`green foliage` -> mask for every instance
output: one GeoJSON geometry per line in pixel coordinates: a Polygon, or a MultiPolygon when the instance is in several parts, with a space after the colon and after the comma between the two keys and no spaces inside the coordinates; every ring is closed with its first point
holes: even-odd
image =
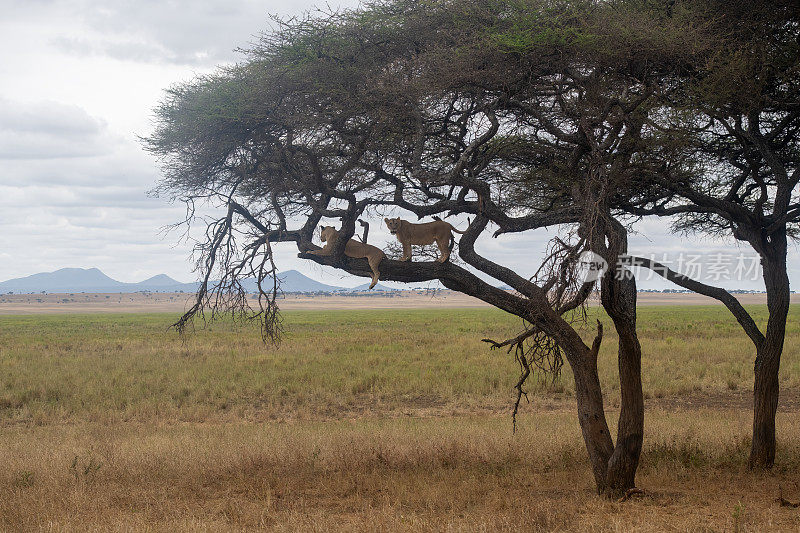
{"type": "Polygon", "coordinates": [[[514,0],[498,3],[498,17],[494,25],[487,29],[488,38],[503,50],[518,53],[555,53],[594,43],[599,35],[592,32],[587,19],[591,16],[593,2],[514,0]]]}

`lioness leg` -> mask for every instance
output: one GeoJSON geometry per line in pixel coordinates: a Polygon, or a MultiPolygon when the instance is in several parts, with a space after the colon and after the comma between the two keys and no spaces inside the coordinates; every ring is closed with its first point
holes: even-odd
{"type": "Polygon", "coordinates": [[[410,261],[412,258],[412,248],[411,244],[407,243],[401,243],[403,247],[403,256],[402,260],[405,261],[410,261]]]}
{"type": "Polygon", "coordinates": [[[370,291],[378,282],[379,276],[380,276],[380,272],[378,268],[381,261],[383,257],[368,257],[368,262],[373,273],[372,282],[369,287],[370,291]]]}
{"type": "Polygon", "coordinates": [[[450,250],[448,246],[448,239],[437,238],[436,242],[440,252],[440,256],[438,261],[443,263],[449,259],[450,254],[450,250]]]}

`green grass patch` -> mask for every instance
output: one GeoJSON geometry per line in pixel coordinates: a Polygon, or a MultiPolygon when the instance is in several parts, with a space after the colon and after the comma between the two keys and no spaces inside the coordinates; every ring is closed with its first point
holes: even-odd
{"type": "MultiPolygon", "coordinates": [[[[503,405],[511,399],[519,367],[505,351],[490,351],[481,338],[503,339],[517,334],[521,325],[519,320],[494,309],[441,310],[293,311],[285,313],[286,334],[280,347],[264,346],[256,326],[219,322],[181,337],[167,328],[176,317],[169,314],[71,315],[0,317],[0,417],[5,420],[42,422],[55,420],[152,419],[203,420],[228,413],[248,417],[297,416],[454,405],[503,405]]],[[[724,307],[703,307],[643,307],[639,313],[639,332],[643,348],[643,376],[647,397],[675,396],[698,391],[725,391],[751,388],[754,347],[724,307]]],[[[588,342],[593,336],[594,315],[606,321],[606,334],[599,362],[600,377],[612,403],[617,389],[616,339],[609,320],[594,310],[583,332],[588,342]]],[[[799,306],[793,306],[781,372],[782,387],[800,386],[799,306]]],[[[534,378],[529,387],[534,397],[572,394],[571,373],[567,367],[554,384],[534,378]]],[[[764,310],[752,309],[758,321],[766,319],[764,310]]]]}

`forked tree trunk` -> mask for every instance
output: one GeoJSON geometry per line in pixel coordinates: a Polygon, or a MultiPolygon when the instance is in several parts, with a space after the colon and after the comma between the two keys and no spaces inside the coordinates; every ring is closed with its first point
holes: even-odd
{"type": "Polygon", "coordinates": [[[594,343],[590,350],[576,346],[564,346],[575,380],[576,399],[579,422],[592,468],[598,494],[614,497],[635,486],[635,474],[637,470],[642,446],[644,411],[641,380],[641,351],[636,332],[636,286],[633,277],[621,280],[604,281],[603,302],[614,323],[620,338],[619,351],[619,367],[622,398],[616,446],[611,437],[604,411],[604,403],[597,368],[597,357],[602,337],[601,325],[594,343]]]}
{"type": "Polygon", "coordinates": [[[787,245],[785,231],[773,236],[768,253],[762,255],[763,272],[767,294],[767,304],[769,315],[764,342],[758,349],[754,370],[754,405],[753,434],[749,464],[750,468],[770,468],[774,464],[776,449],[776,439],[775,422],[779,396],[779,378],[780,360],[783,349],[790,298],[790,289],[787,271],[786,259],[787,245]]]}

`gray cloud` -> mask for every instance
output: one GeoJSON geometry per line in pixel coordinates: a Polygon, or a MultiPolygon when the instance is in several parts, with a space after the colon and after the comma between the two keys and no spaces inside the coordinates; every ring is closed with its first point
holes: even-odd
{"type": "Polygon", "coordinates": [[[102,39],[93,40],[83,37],[58,36],[51,39],[50,44],[65,53],[78,56],[107,56],[115,59],[147,63],[160,62],[197,64],[202,56],[198,56],[194,58],[182,57],[170,50],[154,43],[130,40],[118,42],[102,39]]]}
{"type": "Polygon", "coordinates": [[[45,159],[87,157],[108,153],[110,148],[106,122],[92,117],[84,110],[77,106],[53,102],[23,103],[0,99],[0,159],[45,159]]]}
{"type": "MultiPolygon", "coordinates": [[[[193,1],[181,0],[171,2],[151,1],[120,1],[111,3],[98,0],[85,0],[77,2],[55,1],[48,9],[59,8],[79,17],[91,31],[92,35],[71,36],[60,35],[51,39],[51,44],[65,53],[81,55],[105,55],[117,59],[146,62],[159,62],[203,66],[236,60],[238,56],[235,50],[257,40],[257,36],[269,26],[271,14],[285,15],[311,9],[315,3],[311,0],[305,0],[288,4],[274,0],[229,2],[224,0],[193,1]]],[[[351,1],[344,4],[357,5],[351,1]]]]}
{"type": "Polygon", "coordinates": [[[71,191],[75,198],[74,205],[58,205],[60,201],[46,195],[38,188],[21,188],[11,195],[0,188],[0,226],[3,230],[0,239],[0,280],[69,266],[80,267],[100,267],[108,274],[125,281],[135,281],[162,272],[184,281],[190,278],[188,261],[190,246],[179,242],[175,235],[164,237],[159,234],[160,227],[179,219],[182,214],[181,208],[146,199],[151,205],[126,206],[120,199],[111,195],[104,199],[93,197],[84,190],[71,191]]]}

